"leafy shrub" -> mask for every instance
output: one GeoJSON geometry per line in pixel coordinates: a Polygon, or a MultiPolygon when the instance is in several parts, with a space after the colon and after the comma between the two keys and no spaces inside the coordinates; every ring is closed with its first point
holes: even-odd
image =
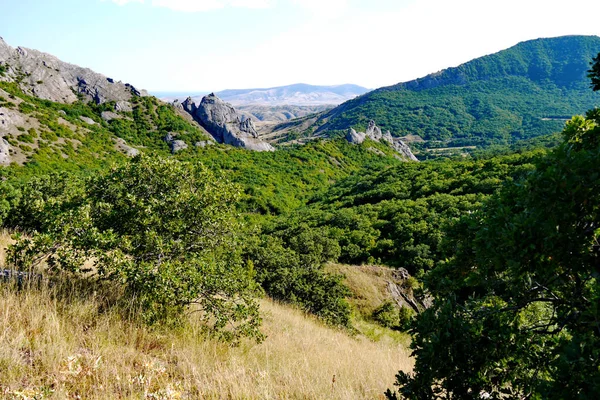
{"type": "Polygon", "coordinates": [[[20,111],[25,114],[28,114],[34,111],[35,109],[35,107],[34,106],[30,104],[25,102],[21,102],[18,107],[19,111],[20,111]]]}
{"type": "Polygon", "coordinates": [[[26,228],[31,232],[31,237],[21,237],[10,251],[12,263],[17,268],[28,269],[44,260],[49,271],[66,271],[78,274],[91,272],[84,267],[87,260],[94,260],[93,277],[122,284],[124,291],[123,303],[139,307],[146,323],[176,322],[184,311],[192,305],[201,311],[207,327],[228,339],[235,339],[243,335],[260,337],[258,307],[253,299],[256,290],[252,270],[241,260],[239,237],[240,226],[234,212],[239,193],[236,186],[213,174],[201,165],[168,160],[138,157],[126,164],[86,180],[62,174],[35,179],[24,188],[11,225],[26,228]]]}
{"type": "Polygon", "coordinates": [[[382,326],[389,328],[397,328],[399,325],[399,317],[398,308],[390,301],[386,301],[381,305],[374,310],[372,314],[372,319],[382,326]]]}

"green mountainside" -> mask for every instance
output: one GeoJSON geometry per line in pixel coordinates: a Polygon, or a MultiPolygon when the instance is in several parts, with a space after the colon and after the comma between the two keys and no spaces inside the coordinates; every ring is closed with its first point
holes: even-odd
{"type": "Polygon", "coordinates": [[[586,73],[594,56],[600,51],[600,36],[566,36],[556,38],[538,39],[520,43],[513,47],[419,79],[376,90],[349,101],[326,113],[320,115],[311,128],[317,136],[330,136],[343,135],[350,127],[363,132],[370,120],[374,120],[384,131],[389,129],[394,136],[418,135],[427,142],[416,147],[429,147],[488,146],[494,144],[511,144],[520,140],[558,132],[572,115],[581,114],[600,103],[590,90],[586,73]]]}

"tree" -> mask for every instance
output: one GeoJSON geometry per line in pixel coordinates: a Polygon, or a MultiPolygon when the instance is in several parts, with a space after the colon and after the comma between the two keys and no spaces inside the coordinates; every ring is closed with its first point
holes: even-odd
{"type": "Polygon", "coordinates": [[[591,86],[594,91],[599,91],[600,89],[600,52],[593,60],[591,64],[591,68],[588,72],[588,76],[591,80],[591,86]]]}
{"type": "Polygon", "coordinates": [[[488,202],[482,211],[473,213],[454,226],[447,244],[456,253],[453,258],[433,269],[426,277],[425,286],[434,298],[434,306],[417,317],[413,330],[414,338],[412,345],[416,362],[413,373],[398,373],[397,378],[398,394],[387,391],[388,398],[429,399],[450,399],[509,398],[532,399],[598,398],[600,393],[600,112],[597,108],[587,113],[586,117],[574,117],[563,130],[564,144],[538,161],[535,169],[524,179],[508,184],[488,202]]]}
{"type": "MultiPolygon", "coordinates": [[[[149,157],[139,156],[128,163],[87,180],[58,180],[58,189],[50,196],[41,196],[37,190],[23,191],[20,215],[45,216],[30,237],[21,237],[11,251],[12,262],[17,268],[26,269],[44,263],[48,271],[67,271],[78,274],[91,273],[93,277],[123,284],[125,302],[140,307],[144,320],[149,323],[176,321],[189,306],[197,307],[209,328],[232,340],[242,335],[260,336],[257,329],[260,322],[257,305],[253,299],[256,287],[252,270],[243,263],[240,254],[240,226],[234,209],[239,195],[239,188],[200,165],[149,157]],[[94,268],[86,269],[85,264],[94,259],[94,268]]],[[[46,186],[51,185],[51,180],[41,179],[46,186]]]]}

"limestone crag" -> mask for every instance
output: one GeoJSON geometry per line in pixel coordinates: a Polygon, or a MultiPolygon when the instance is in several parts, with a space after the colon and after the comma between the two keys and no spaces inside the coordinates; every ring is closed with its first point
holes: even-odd
{"type": "Polygon", "coordinates": [[[409,146],[401,140],[393,137],[388,130],[384,135],[380,128],[376,125],[375,121],[371,120],[368,125],[366,132],[358,132],[352,128],[349,129],[346,135],[346,140],[352,144],[362,144],[367,138],[371,140],[379,142],[383,141],[386,142],[400,154],[404,160],[414,161],[418,161],[418,160],[411,151],[409,146]]]}
{"type": "Polygon", "coordinates": [[[220,99],[213,93],[203,97],[198,107],[190,97],[180,104],[176,103],[174,105],[186,111],[215,138],[218,143],[222,143],[257,151],[274,151],[274,148],[269,144],[261,140],[251,118],[247,118],[238,113],[230,104],[226,103],[220,99]]]}
{"type": "Polygon", "coordinates": [[[6,139],[2,138],[0,138],[0,165],[8,165],[11,163],[10,150],[10,145],[6,139]]]}
{"type": "Polygon", "coordinates": [[[186,141],[176,139],[176,137],[177,133],[173,132],[171,132],[166,135],[164,139],[170,147],[171,151],[173,154],[186,149],[188,148],[188,145],[184,142],[186,141]]]}
{"type": "Polygon", "coordinates": [[[131,85],[117,82],[112,79],[88,69],[64,62],[53,56],[39,51],[20,47],[14,48],[8,46],[0,37],[0,63],[5,69],[4,76],[0,76],[0,80],[18,83],[21,89],[26,93],[39,98],[64,103],[71,103],[77,101],[79,95],[98,104],[114,100],[117,104],[116,111],[132,111],[130,102],[132,96],[146,96],[147,92],[138,90],[131,85]]]}

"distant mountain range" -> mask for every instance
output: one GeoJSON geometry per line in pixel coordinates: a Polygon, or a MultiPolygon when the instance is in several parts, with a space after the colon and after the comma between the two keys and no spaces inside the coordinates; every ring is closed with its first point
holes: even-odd
{"type": "Polygon", "coordinates": [[[319,137],[343,136],[351,128],[363,131],[373,119],[384,131],[389,129],[394,136],[417,136],[435,146],[446,145],[457,146],[505,144],[560,131],[566,120],[600,104],[600,96],[590,90],[587,74],[592,58],[600,52],[600,36],[564,36],[562,37],[537,39],[520,43],[508,49],[414,80],[375,90],[351,100],[308,121],[304,119],[295,124],[287,123],[273,129],[283,132],[298,132],[303,136],[309,134],[319,137]]]}
{"type": "Polygon", "coordinates": [[[270,88],[254,89],[226,90],[216,93],[220,98],[234,105],[274,105],[278,106],[285,105],[307,106],[326,105],[337,105],[363,94],[367,93],[369,89],[356,85],[350,84],[331,86],[319,86],[304,84],[294,84],[286,86],[270,88]]]}
{"type": "MultiPolygon", "coordinates": [[[[214,93],[221,99],[235,106],[335,106],[368,92],[369,89],[356,85],[350,84],[327,86],[321,86],[305,84],[293,84],[291,85],[268,88],[244,89],[230,89],[214,93]]],[[[208,94],[208,92],[187,93],[183,92],[153,92],[152,94],[165,101],[177,100],[182,101],[189,96],[198,104],[204,95],[208,94]]]]}

